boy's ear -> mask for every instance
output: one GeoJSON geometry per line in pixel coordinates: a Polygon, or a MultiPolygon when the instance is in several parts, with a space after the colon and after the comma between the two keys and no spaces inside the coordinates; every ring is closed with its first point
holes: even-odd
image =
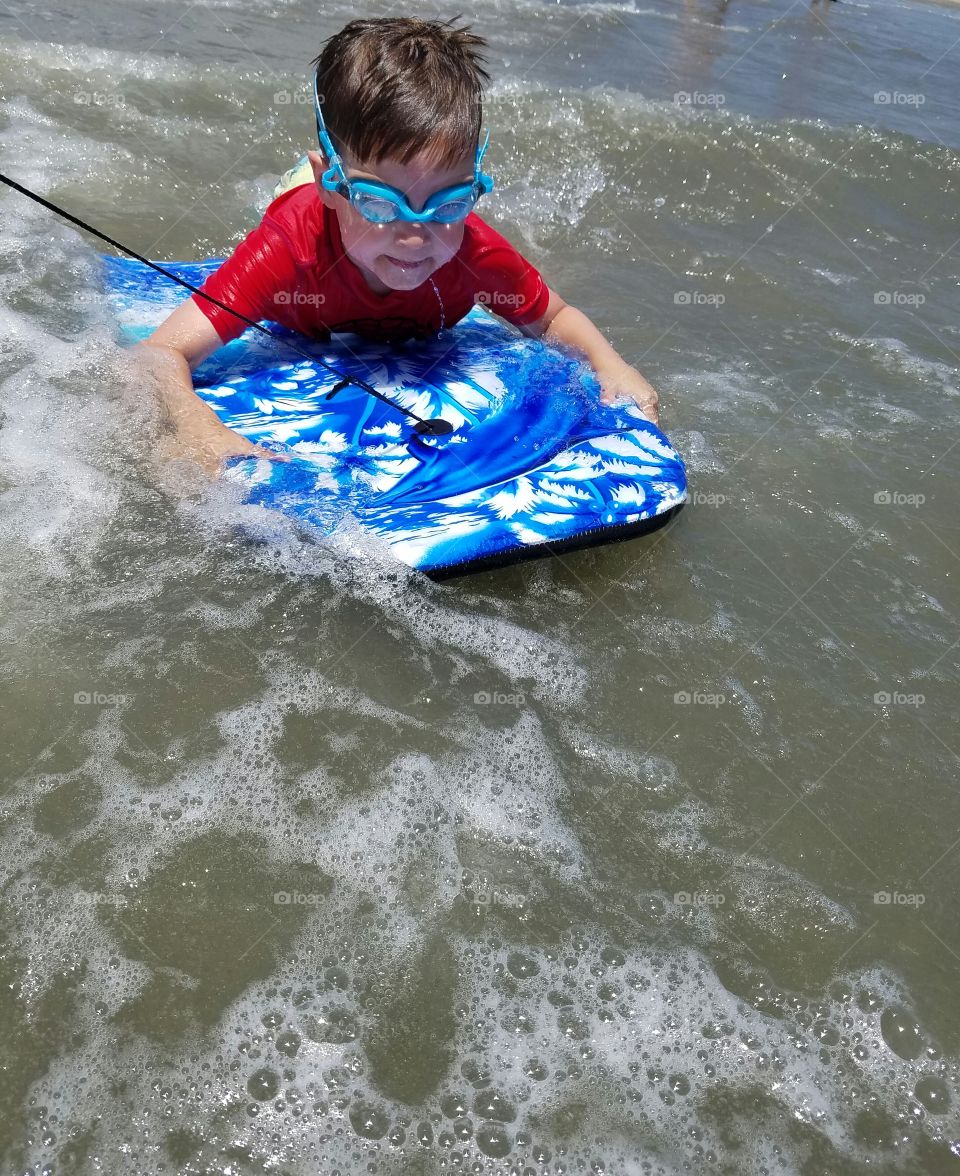
{"type": "Polygon", "coordinates": [[[315,184],[321,201],[329,207],[334,207],[334,195],[322,186],[322,176],[329,166],[323,154],[316,150],[308,150],[307,156],[312,168],[315,184]]]}

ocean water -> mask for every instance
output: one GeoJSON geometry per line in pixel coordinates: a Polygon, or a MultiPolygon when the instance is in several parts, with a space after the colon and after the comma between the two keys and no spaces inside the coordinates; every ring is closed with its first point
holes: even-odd
{"type": "MultiPolygon", "coordinates": [[[[18,1175],[571,1173],[839,1176],[960,1171],[960,976],[957,632],[960,309],[960,8],[894,0],[745,3],[480,1],[468,15],[490,42],[489,164],[498,186],[482,209],[662,392],[662,424],[687,460],[693,499],[669,527],[647,538],[437,585],[399,567],[350,529],[314,543],[188,471],[157,468],[157,407],[117,353],[90,241],[11,191],[0,192],[0,879],[0,1170],[18,1175]],[[236,524],[263,523],[269,542],[242,544],[236,524]]],[[[277,178],[312,142],[306,63],[357,8],[289,0],[15,2],[0,7],[1,169],[153,258],[192,259],[225,254],[256,222],[277,178]]]]}

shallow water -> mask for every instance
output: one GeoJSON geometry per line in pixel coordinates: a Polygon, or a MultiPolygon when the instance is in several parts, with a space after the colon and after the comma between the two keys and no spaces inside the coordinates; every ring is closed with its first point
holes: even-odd
{"type": "MultiPolygon", "coordinates": [[[[119,368],[89,243],[13,193],[0,194],[0,452],[3,742],[0,1144],[6,1173],[555,1173],[952,1173],[960,1164],[960,1074],[956,607],[960,125],[956,84],[960,9],[901,3],[540,3],[500,0],[472,10],[491,43],[490,164],[498,185],[485,211],[662,391],[664,426],[687,460],[694,500],[668,528],[651,537],[436,586],[402,570],[348,529],[319,545],[198,480],[169,495],[152,471],[156,411],[119,368]],[[263,543],[243,543],[236,524],[261,527],[263,543]]],[[[66,9],[28,3],[0,9],[2,169],[155,258],[222,255],[253,225],[277,177],[311,142],[300,77],[322,41],[357,11],[276,0],[169,5],[78,2],[66,9]]]]}

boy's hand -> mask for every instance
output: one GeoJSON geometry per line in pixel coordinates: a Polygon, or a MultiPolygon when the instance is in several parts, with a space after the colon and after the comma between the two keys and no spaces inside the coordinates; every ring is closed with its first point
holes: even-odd
{"type": "Polygon", "coordinates": [[[152,336],[123,354],[132,364],[131,391],[138,395],[141,380],[156,396],[161,416],[161,434],[156,453],[163,462],[185,458],[198,464],[209,477],[220,475],[224,459],[235,455],[269,458],[289,462],[290,457],[256,445],[223,424],[213,409],[198,396],[193,387],[190,363],[177,347],[184,346],[197,364],[215,350],[219,337],[204,316],[189,299],[178,307],[152,336]],[[163,341],[171,335],[173,342],[163,341]]]}
{"type": "Polygon", "coordinates": [[[659,398],[657,392],[636,369],[625,363],[598,370],[597,375],[601,385],[601,401],[607,405],[626,398],[632,399],[648,419],[659,427],[659,398]]]}
{"type": "Polygon", "coordinates": [[[182,458],[186,458],[199,464],[209,476],[216,477],[222,470],[223,462],[230,456],[263,457],[279,461],[290,461],[290,456],[271,451],[254,444],[238,433],[221,424],[205,425],[185,426],[167,434],[161,441],[159,455],[164,461],[182,458]]]}

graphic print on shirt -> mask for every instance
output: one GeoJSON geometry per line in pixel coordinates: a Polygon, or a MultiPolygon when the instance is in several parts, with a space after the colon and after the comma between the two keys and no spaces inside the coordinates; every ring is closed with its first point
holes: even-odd
{"type": "Polygon", "coordinates": [[[438,333],[438,324],[423,323],[416,320],[398,316],[383,318],[357,318],[343,321],[330,325],[330,332],[352,332],[372,341],[391,343],[400,343],[412,338],[426,340],[438,333]]]}

